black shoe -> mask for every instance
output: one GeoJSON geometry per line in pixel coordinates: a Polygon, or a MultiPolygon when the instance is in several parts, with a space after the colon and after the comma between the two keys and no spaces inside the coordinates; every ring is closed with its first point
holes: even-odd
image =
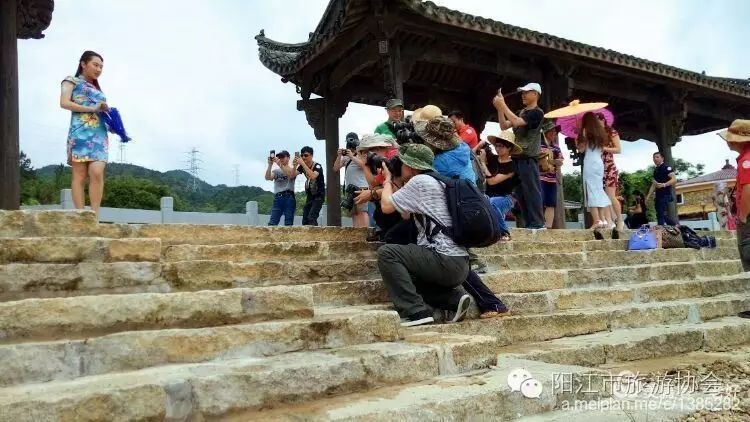
{"type": "Polygon", "coordinates": [[[424,310],[411,315],[406,318],[401,318],[401,327],[409,327],[429,324],[434,323],[434,317],[430,311],[424,310]]]}
{"type": "Polygon", "coordinates": [[[742,318],[745,318],[750,319],[750,310],[748,311],[744,311],[739,313],[738,316],[742,318]]]}

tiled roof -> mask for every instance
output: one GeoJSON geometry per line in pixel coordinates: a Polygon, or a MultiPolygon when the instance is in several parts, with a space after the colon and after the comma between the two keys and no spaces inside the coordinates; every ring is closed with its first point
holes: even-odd
{"type": "Polygon", "coordinates": [[[676,187],[706,183],[730,180],[734,180],[737,175],[737,170],[733,167],[729,168],[725,168],[719,171],[708,174],[685,180],[677,183],[676,187]]]}
{"type": "MultiPolygon", "coordinates": [[[[408,9],[428,19],[441,24],[459,27],[500,37],[572,54],[579,57],[596,60],[612,65],[638,70],[715,90],[750,98],[750,80],[715,77],[643,59],[611,50],[582,43],[476,16],[439,6],[430,1],[412,0],[385,0],[394,3],[399,3],[408,9]]],[[[290,76],[303,67],[309,59],[317,55],[336,34],[342,23],[347,17],[346,12],[352,3],[360,3],[364,0],[331,0],[315,32],[311,33],[309,42],[297,44],[287,44],[271,40],[265,37],[263,31],[255,37],[258,43],[260,58],[264,65],[274,72],[283,76],[290,76]]]]}

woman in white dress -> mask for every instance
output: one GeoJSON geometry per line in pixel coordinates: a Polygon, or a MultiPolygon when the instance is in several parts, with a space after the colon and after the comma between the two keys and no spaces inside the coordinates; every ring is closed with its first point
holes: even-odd
{"type": "Polygon", "coordinates": [[[599,122],[594,113],[588,112],[583,116],[582,123],[577,142],[577,148],[579,152],[585,154],[583,164],[583,172],[585,203],[587,208],[591,214],[593,223],[591,229],[606,228],[609,217],[610,199],[603,187],[604,167],[602,156],[602,149],[610,139],[604,127],[599,122]]]}

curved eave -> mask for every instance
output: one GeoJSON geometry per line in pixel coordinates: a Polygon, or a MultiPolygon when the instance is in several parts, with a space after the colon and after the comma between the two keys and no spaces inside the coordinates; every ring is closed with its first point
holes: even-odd
{"type": "Polygon", "coordinates": [[[17,13],[17,38],[22,39],[39,39],[44,37],[43,31],[47,29],[51,23],[54,4],[54,0],[18,0],[17,13]]]}
{"type": "Polygon", "coordinates": [[[570,53],[574,55],[639,70],[677,80],[750,99],[750,82],[737,79],[711,77],[695,72],[643,59],[611,50],[593,46],[543,33],[464,13],[437,5],[430,1],[424,2],[417,0],[401,0],[413,11],[434,22],[450,25],[481,32],[556,50],[570,53]]]}
{"type": "Polygon", "coordinates": [[[346,19],[348,7],[353,0],[331,0],[327,6],[319,22],[314,31],[310,33],[308,41],[300,43],[283,43],[266,38],[263,29],[255,38],[258,44],[260,60],[267,68],[283,77],[289,77],[301,69],[308,61],[314,57],[332,41],[336,38],[339,32],[336,27],[336,23],[341,23],[346,19]]]}
{"type": "Polygon", "coordinates": [[[272,71],[284,77],[293,75],[301,56],[309,48],[310,42],[291,44],[278,42],[265,37],[263,30],[259,35],[255,37],[259,50],[259,57],[262,64],[272,71]]]}

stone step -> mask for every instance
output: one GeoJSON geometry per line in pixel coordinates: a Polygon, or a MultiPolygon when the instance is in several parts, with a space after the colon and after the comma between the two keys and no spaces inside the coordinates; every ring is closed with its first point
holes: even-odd
{"type": "Polygon", "coordinates": [[[550,313],[567,310],[595,308],[603,306],[633,303],[643,303],[658,302],[692,298],[710,297],[730,293],[745,293],[750,292],[750,275],[744,273],[737,276],[710,278],[698,280],[678,281],[654,281],[621,286],[563,289],[559,289],[533,293],[498,293],[499,298],[511,309],[512,313],[518,315],[529,314],[550,313]]]}
{"type": "Polygon", "coordinates": [[[661,263],[642,265],[618,266],[582,269],[521,270],[513,271],[494,271],[482,276],[483,281],[496,292],[534,292],[566,288],[590,286],[604,286],[663,280],[689,280],[701,277],[710,277],[735,275],[743,271],[739,260],[730,260],[699,261],[675,263],[661,263]]]}
{"type": "MultiPolygon", "coordinates": [[[[375,259],[377,249],[383,244],[372,242],[337,242],[304,241],[300,242],[276,242],[241,244],[211,245],[192,245],[186,244],[166,246],[163,251],[164,261],[214,260],[238,262],[257,262],[263,260],[278,260],[285,257],[296,260],[353,259],[375,259]]],[[[534,254],[552,254],[615,251],[626,251],[628,241],[614,240],[602,241],[558,242],[535,242],[523,241],[501,242],[487,248],[477,248],[473,251],[481,256],[493,257],[497,255],[508,256],[518,256],[534,254]]],[[[714,251],[713,255],[721,254],[730,258],[738,258],[736,243],[731,239],[719,240],[718,252],[714,251]]],[[[691,255],[691,249],[679,249],[680,253],[691,255]]],[[[712,254],[707,249],[703,254],[712,254]]]]}
{"type": "Polygon", "coordinates": [[[235,263],[224,261],[183,261],[164,264],[163,276],[166,281],[176,289],[185,290],[216,289],[236,287],[252,287],[295,284],[304,284],[378,277],[377,261],[373,259],[355,260],[293,261],[267,261],[255,263],[235,263]]]}
{"type": "Polygon", "coordinates": [[[711,352],[729,350],[737,346],[750,343],[750,320],[737,317],[726,317],[706,322],[651,326],[647,327],[619,329],[574,337],[561,338],[538,343],[531,343],[509,346],[498,349],[500,360],[508,357],[513,358],[538,360],[550,363],[596,367],[607,364],[665,357],[702,350],[711,352]]]}
{"type": "MultiPolygon", "coordinates": [[[[367,311],[331,314],[302,319],[191,329],[169,329],[150,331],[131,331],[77,340],[66,340],[47,342],[0,345],[0,387],[21,384],[71,379],[114,372],[122,372],[169,364],[194,363],[238,358],[263,357],[298,351],[335,348],[359,344],[395,341],[399,340],[399,318],[394,311],[367,311]]],[[[459,358],[458,367],[466,367],[479,360],[464,359],[465,351],[459,358]]],[[[485,351],[484,359],[493,359],[494,355],[485,351]]]]}
{"type": "Polygon", "coordinates": [[[66,298],[32,299],[0,303],[0,344],[21,341],[40,341],[66,338],[72,339],[123,331],[168,328],[192,328],[264,321],[276,319],[309,317],[313,315],[312,290],[309,286],[284,286],[267,288],[188,292],[159,294],[151,293],[116,295],[83,296],[66,298]]]}
{"type": "Polygon", "coordinates": [[[750,308],[750,296],[746,294],[726,294],[707,298],[697,298],[640,304],[629,304],[609,306],[592,309],[562,311],[551,314],[521,315],[485,320],[470,319],[456,324],[437,324],[408,328],[405,332],[437,332],[496,337],[502,345],[518,344],[543,341],[559,338],[576,336],[623,328],[632,328],[681,323],[695,323],[733,315],[750,308]]]}
{"type": "Polygon", "coordinates": [[[0,237],[41,237],[64,236],[97,236],[99,226],[95,213],[90,211],[17,211],[10,211],[0,210],[0,237]]]}
{"type": "MultiPolygon", "coordinates": [[[[739,273],[740,269],[736,261],[717,261],[710,263],[717,276],[697,276],[695,267],[700,264],[690,264],[690,268],[686,271],[683,264],[653,264],[645,266],[586,270],[584,279],[571,279],[570,270],[559,270],[494,272],[481,276],[484,282],[514,309],[536,309],[542,312],[554,305],[561,307],[551,309],[569,309],[580,306],[581,302],[605,303],[609,300],[618,298],[622,301],[628,298],[640,301],[669,300],[681,297],[697,297],[744,291],[750,287],[750,275],[739,273]],[[672,273],[674,277],[685,276],[684,280],[672,279],[667,271],[676,267],[672,273]],[[620,271],[627,274],[615,277],[620,271]],[[713,265],[719,262],[725,265],[713,265]]],[[[379,278],[361,280],[317,283],[311,285],[315,304],[323,306],[341,306],[388,302],[389,298],[386,289],[379,278]]]]}
{"type": "Polygon", "coordinates": [[[278,260],[282,258],[288,258],[295,261],[307,260],[344,259],[374,259],[380,243],[370,243],[362,241],[354,242],[341,242],[303,241],[301,242],[276,242],[245,244],[208,245],[174,245],[165,247],[163,254],[165,261],[180,261],[213,260],[239,262],[256,262],[264,260],[278,260]]]}
{"type": "Polygon", "coordinates": [[[322,351],[292,353],[266,358],[249,358],[197,364],[173,365],[128,372],[85,377],[70,381],[55,381],[0,389],[0,412],[6,420],[95,420],[118,421],[145,420],[213,420],[227,417],[242,411],[255,411],[274,408],[294,403],[302,403],[330,396],[370,390],[378,387],[418,382],[438,376],[440,364],[437,350],[429,346],[401,343],[377,343],[322,351]]]}
{"type": "MultiPolygon", "coordinates": [[[[223,261],[185,261],[162,264],[154,262],[101,262],[24,264],[20,263],[0,265],[0,301],[17,300],[32,298],[70,297],[86,295],[184,291],[315,283],[316,304],[353,304],[368,303],[384,297],[382,288],[376,281],[379,277],[376,261],[371,259],[351,260],[326,260],[321,261],[234,263],[223,261]],[[367,281],[345,282],[358,279],[367,281]]],[[[695,252],[703,255],[708,260],[679,263],[667,263],[595,268],[494,271],[481,277],[494,291],[506,293],[542,291],[572,287],[601,286],[659,280],[692,279],[702,276],[731,275],[741,271],[739,260],[713,259],[724,253],[720,248],[712,251],[695,252]]],[[[527,263],[534,257],[523,258],[527,263]]]]}
{"type": "Polygon", "coordinates": [[[60,264],[56,263],[29,264],[19,263],[0,265],[0,302],[33,298],[69,297],[87,295],[139,293],[148,292],[168,292],[173,289],[162,277],[162,264],[157,262],[118,262],[112,263],[90,262],[60,264]]]}
{"type": "Polygon", "coordinates": [[[549,412],[575,400],[595,400],[610,396],[611,386],[607,381],[609,374],[603,371],[577,366],[557,365],[518,359],[504,359],[490,371],[476,372],[454,376],[436,377],[425,382],[382,388],[364,393],[354,394],[322,400],[309,404],[290,406],[275,410],[240,413],[225,420],[234,422],[256,420],[323,422],[327,421],[402,421],[406,422],[437,421],[502,421],[513,420],[523,416],[549,412]],[[520,391],[512,391],[508,384],[509,373],[523,367],[543,386],[539,398],[525,398],[520,391]],[[571,382],[571,387],[584,386],[583,392],[576,394],[558,386],[561,375],[571,382]]]}
{"type": "Polygon", "coordinates": [[[714,260],[739,259],[739,254],[736,247],[722,248],[696,250],[683,248],[679,249],[659,249],[648,251],[600,251],[565,253],[552,253],[504,254],[484,255],[483,259],[491,268],[503,270],[555,269],[596,268],[637,265],[667,262],[684,262],[714,260]]]}
{"type": "Polygon", "coordinates": [[[128,236],[133,237],[159,238],[164,245],[175,245],[184,244],[207,245],[242,244],[278,242],[318,241],[364,242],[367,235],[367,229],[336,227],[320,227],[304,226],[282,227],[220,225],[159,224],[158,224],[138,226],[128,236]]]}
{"type": "Polygon", "coordinates": [[[66,263],[89,262],[158,262],[161,257],[161,243],[159,239],[112,239],[92,237],[37,237],[33,238],[0,238],[0,264],[15,263],[66,263]]]}

